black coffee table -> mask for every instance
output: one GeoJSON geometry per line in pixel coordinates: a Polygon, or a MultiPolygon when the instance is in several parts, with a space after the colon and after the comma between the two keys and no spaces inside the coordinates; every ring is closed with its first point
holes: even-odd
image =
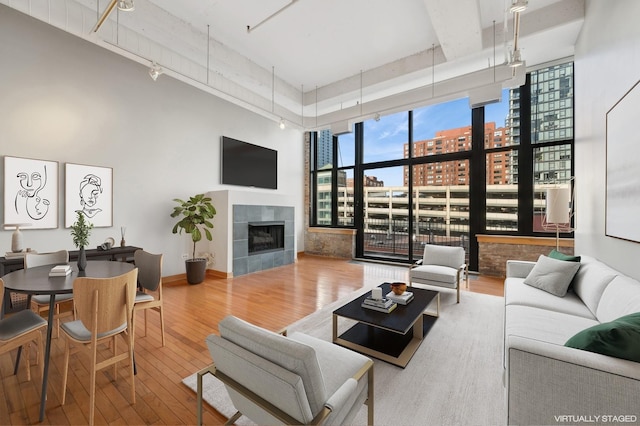
{"type": "MultiPolygon", "coordinates": [[[[360,305],[371,292],[368,292],[334,311],[332,319],[333,323],[332,339],[334,343],[404,368],[408,363],[439,315],[440,301],[440,294],[436,291],[429,290],[408,286],[407,291],[413,292],[414,298],[409,304],[405,305],[398,304],[397,308],[388,314],[364,308],[360,305]],[[339,336],[337,335],[338,325],[338,316],[357,321],[355,325],[339,336]],[[436,300],[436,312],[424,312],[434,299],[436,300]]],[[[379,286],[383,289],[383,295],[390,291],[390,283],[385,283],[379,286]]]]}

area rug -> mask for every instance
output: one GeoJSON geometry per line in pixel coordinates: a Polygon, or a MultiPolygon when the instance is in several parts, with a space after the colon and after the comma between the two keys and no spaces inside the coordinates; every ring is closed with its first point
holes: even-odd
{"type": "MultiPolygon", "coordinates": [[[[440,316],[426,336],[424,341],[405,369],[375,359],[375,425],[486,425],[505,424],[506,418],[505,393],[502,382],[502,371],[503,298],[468,292],[462,292],[460,305],[455,302],[455,292],[446,290],[441,293],[441,305],[440,316]]],[[[331,340],[331,311],[368,289],[363,289],[346,298],[333,303],[289,326],[288,331],[300,331],[328,341],[331,340]]],[[[206,374],[204,378],[204,400],[226,417],[230,417],[235,411],[224,387],[216,378],[206,374]]],[[[366,406],[362,407],[353,424],[362,425],[367,424],[366,406]]],[[[195,374],[184,379],[183,383],[195,392],[196,386],[195,374]]],[[[339,323],[341,331],[352,325],[342,318],[339,323]]],[[[238,425],[253,424],[244,416],[237,421],[238,425]]]]}

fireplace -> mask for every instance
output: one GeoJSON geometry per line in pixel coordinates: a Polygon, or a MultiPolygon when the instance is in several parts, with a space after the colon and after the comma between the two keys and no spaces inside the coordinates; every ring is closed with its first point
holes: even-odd
{"type": "Polygon", "coordinates": [[[248,222],[248,255],[252,255],[278,251],[283,251],[285,244],[284,231],[285,225],[284,221],[273,221],[269,222],[248,222]]]}
{"type": "Polygon", "coordinates": [[[233,277],[265,270],[285,265],[293,264],[295,260],[295,208],[290,206],[251,205],[233,204],[233,277]],[[274,234],[270,230],[260,229],[262,227],[270,227],[277,224],[281,231],[273,230],[274,234]],[[265,238],[257,239],[249,236],[251,232],[265,238]],[[274,246],[280,248],[266,248],[267,243],[274,246]],[[256,252],[255,248],[266,250],[256,252]],[[261,232],[268,233],[268,237],[261,232]],[[252,230],[253,226],[258,229],[252,230]]]}

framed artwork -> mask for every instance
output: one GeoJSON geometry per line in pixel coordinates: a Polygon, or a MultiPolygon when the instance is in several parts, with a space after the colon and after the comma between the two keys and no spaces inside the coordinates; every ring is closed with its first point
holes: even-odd
{"type": "Polygon", "coordinates": [[[638,160],[640,156],[640,147],[637,127],[638,111],[640,111],[640,80],[606,113],[606,192],[605,235],[636,242],[640,242],[640,228],[637,223],[640,215],[640,164],[638,160]]]}
{"type": "Polygon", "coordinates": [[[113,201],[113,172],[113,168],[65,163],[65,228],[71,227],[76,220],[76,212],[80,211],[85,215],[87,220],[96,227],[112,227],[113,211],[112,205],[113,201]]]}
{"type": "Polygon", "coordinates": [[[52,229],[58,227],[58,175],[58,162],[5,156],[4,161],[4,224],[17,224],[30,227],[27,229],[52,229]]]}

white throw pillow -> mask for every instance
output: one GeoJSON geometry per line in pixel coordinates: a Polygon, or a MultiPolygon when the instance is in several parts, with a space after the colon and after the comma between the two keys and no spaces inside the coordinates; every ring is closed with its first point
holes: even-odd
{"type": "Polygon", "coordinates": [[[541,254],[537,262],[532,270],[525,279],[524,283],[531,286],[545,291],[559,297],[564,297],[573,278],[580,266],[580,262],[575,262],[553,259],[541,254]]]}

